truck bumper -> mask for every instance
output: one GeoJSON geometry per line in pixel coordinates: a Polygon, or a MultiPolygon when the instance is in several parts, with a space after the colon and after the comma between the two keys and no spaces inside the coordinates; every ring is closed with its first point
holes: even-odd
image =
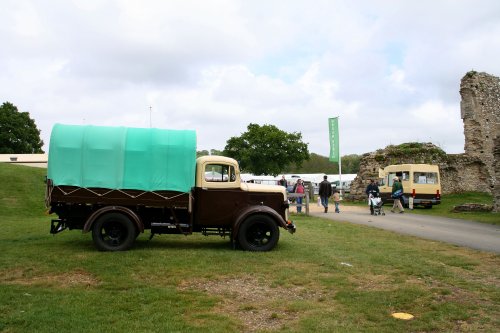
{"type": "Polygon", "coordinates": [[[295,224],[291,221],[289,221],[291,220],[287,221],[286,229],[292,234],[296,232],[296,228],[295,224]]]}

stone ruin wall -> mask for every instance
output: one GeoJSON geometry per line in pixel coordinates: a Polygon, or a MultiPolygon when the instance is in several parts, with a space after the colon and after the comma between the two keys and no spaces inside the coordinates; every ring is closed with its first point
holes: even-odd
{"type": "MultiPolygon", "coordinates": [[[[464,154],[452,154],[444,156],[411,156],[395,158],[387,150],[381,150],[363,155],[360,164],[360,171],[351,185],[351,192],[350,196],[354,199],[365,199],[365,189],[370,179],[378,177],[378,169],[391,164],[416,163],[423,163],[438,164],[441,172],[441,182],[443,194],[470,191],[489,192],[493,194],[495,211],[500,211],[500,184],[498,184],[500,169],[499,157],[500,149],[500,79],[485,73],[468,72],[462,79],[460,89],[461,99],[461,114],[464,124],[464,131],[465,139],[464,154]]],[[[425,147],[432,151],[435,146],[427,143],[425,147]]]]}
{"type": "Polygon", "coordinates": [[[453,154],[448,156],[448,160],[442,163],[438,163],[441,175],[441,184],[443,193],[455,193],[476,191],[477,192],[492,192],[488,182],[489,177],[484,162],[477,158],[468,156],[464,154],[453,154]]]}
{"type": "Polygon", "coordinates": [[[485,73],[468,72],[461,81],[460,92],[462,97],[461,104],[461,117],[464,123],[465,147],[464,145],[465,155],[477,157],[484,162],[489,176],[488,182],[490,187],[490,191],[493,192],[495,181],[495,161],[494,157],[495,139],[498,138],[500,130],[500,79],[485,73]]]}
{"type": "Polygon", "coordinates": [[[496,181],[493,194],[494,196],[494,202],[493,211],[500,212],[500,162],[499,164],[500,158],[500,136],[497,135],[495,139],[494,151],[495,163],[495,169],[496,181]]]}

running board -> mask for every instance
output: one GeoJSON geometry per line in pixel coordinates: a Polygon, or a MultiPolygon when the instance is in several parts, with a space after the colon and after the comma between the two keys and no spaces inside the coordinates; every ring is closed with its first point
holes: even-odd
{"type": "Polygon", "coordinates": [[[174,228],[178,228],[179,227],[184,228],[188,228],[191,226],[188,224],[182,224],[184,223],[178,224],[172,223],[156,222],[152,222],[151,225],[151,227],[159,227],[174,228]]]}

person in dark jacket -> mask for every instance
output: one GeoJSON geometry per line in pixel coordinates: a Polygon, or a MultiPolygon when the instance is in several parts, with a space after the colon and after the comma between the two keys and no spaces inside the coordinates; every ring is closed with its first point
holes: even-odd
{"type": "Polygon", "coordinates": [[[398,207],[399,213],[404,213],[404,209],[401,202],[402,197],[404,192],[402,184],[398,177],[394,177],[393,180],[392,193],[391,195],[394,201],[393,208],[392,206],[391,212],[394,213],[394,209],[398,207]],[[399,193],[401,194],[396,194],[399,193]]]}
{"type": "Polygon", "coordinates": [[[368,204],[370,208],[371,215],[374,215],[374,210],[372,202],[370,199],[372,197],[378,197],[379,195],[379,188],[376,182],[372,179],[371,178],[370,183],[367,187],[365,193],[367,194],[368,198],[368,204]]]}
{"type": "Polygon", "coordinates": [[[321,203],[324,208],[324,212],[327,213],[328,211],[328,202],[329,198],[332,194],[332,191],[331,184],[327,179],[327,175],[324,175],[324,180],[320,183],[319,188],[319,195],[321,199],[321,203]]]}
{"type": "Polygon", "coordinates": [[[286,181],[284,174],[281,179],[279,181],[279,185],[284,186],[286,189],[287,185],[287,179],[286,181]]]}

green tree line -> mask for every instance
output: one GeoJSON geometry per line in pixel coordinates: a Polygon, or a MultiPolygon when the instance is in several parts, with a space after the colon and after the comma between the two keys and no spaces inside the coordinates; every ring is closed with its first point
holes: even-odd
{"type": "Polygon", "coordinates": [[[7,154],[13,153],[22,154],[43,153],[42,147],[44,142],[40,139],[40,131],[37,127],[34,120],[30,118],[29,112],[19,112],[18,108],[13,104],[9,102],[4,102],[0,107],[0,154],[7,154]]]}

